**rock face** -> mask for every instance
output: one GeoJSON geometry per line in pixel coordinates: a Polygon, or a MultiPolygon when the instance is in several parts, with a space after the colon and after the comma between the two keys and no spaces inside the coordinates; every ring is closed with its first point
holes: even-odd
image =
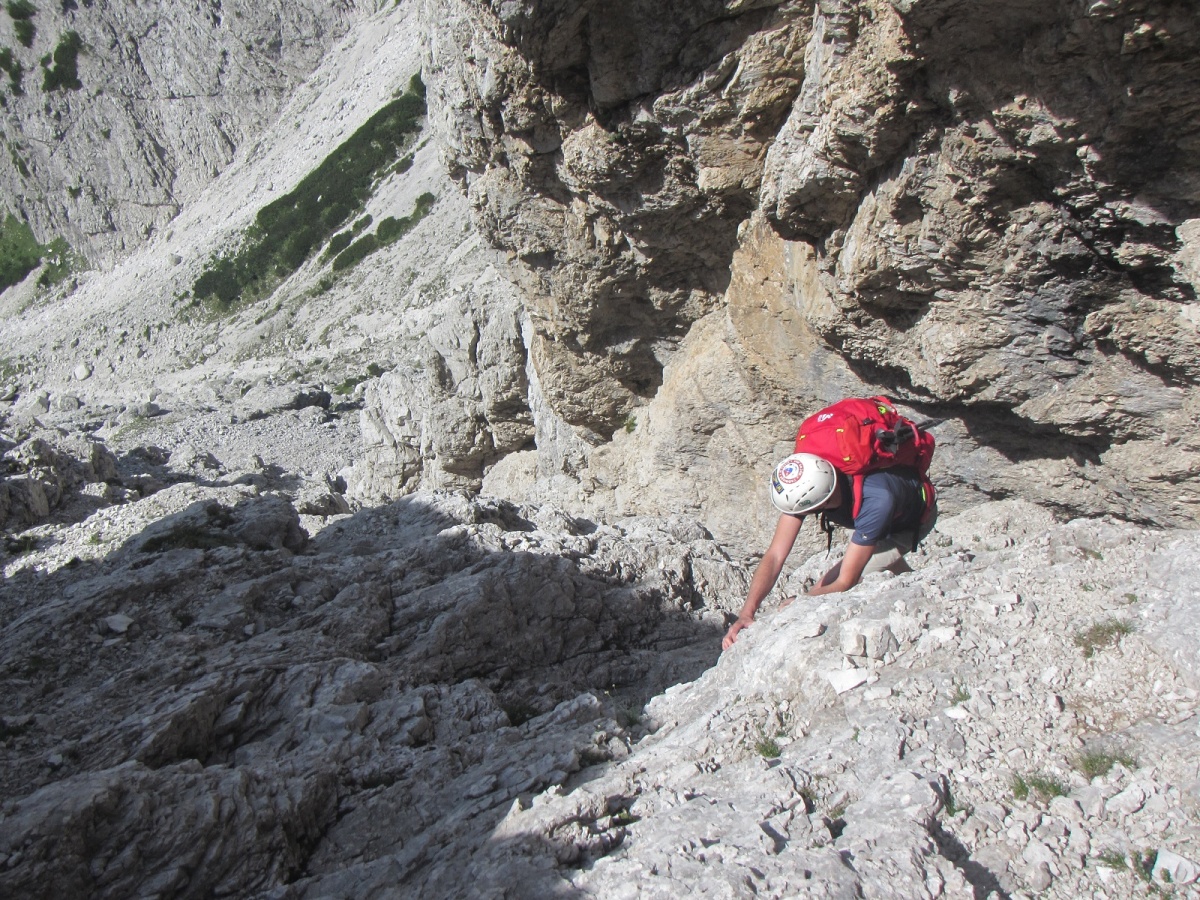
{"type": "Polygon", "coordinates": [[[772,4],[745,4],[733,15],[720,3],[627,3],[546,8],[520,3],[497,5],[468,1],[426,3],[430,43],[426,68],[436,123],[452,173],[463,182],[484,234],[522,259],[521,278],[533,327],[531,349],[544,394],[558,415],[592,441],[610,436],[632,405],[653,396],[661,381],[662,360],[697,318],[715,307],[728,282],[728,262],[737,242],[736,226],[753,210],[765,154],[801,83],[801,53],[811,24],[806,11],[772,4]]]}
{"type": "Polygon", "coordinates": [[[105,482],[117,479],[116,459],[102,443],[75,435],[66,437],[52,431],[42,434],[28,437],[10,448],[0,439],[0,445],[5,451],[0,459],[0,529],[7,531],[20,531],[47,518],[68,496],[86,486],[96,486],[103,494],[105,482]]]}
{"type": "MultiPolygon", "coordinates": [[[[1200,846],[1195,817],[1197,687],[1196,536],[1085,520],[1057,526],[1046,511],[1007,501],[942,521],[905,577],[872,576],[849,596],[768,606],[732,649],[716,660],[726,612],[740,604],[748,576],[694,521],[630,518],[599,526],[556,509],[428,492],[330,521],[309,539],[285,495],[231,475],[205,484],[183,482],[96,512],[56,533],[56,545],[7,562],[1,600],[4,706],[0,713],[0,888],[6,896],[192,896],[217,892],[264,898],[432,896],[677,896],[697,889],[732,896],[973,896],[1034,891],[1051,898],[1131,893],[1142,878],[1184,885],[1196,877],[1200,846]]],[[[820,553],[794,573],[781,595],[830,562],[820,553]]]]}
{"type": "Polygon", "coordinates": [[[0,41],[12,60],[8,81],[0,85],[5,111],[1,133],[8,149],[0,174],[0,194],[11,211],[29,223],[41,242],[60,237],[95,262],[111,264],[171,221],[265,126],[338,38],[374,4],[308,2],[233,2],[198,4],[173,0],[151,4],[34,3],[33,35],[28,46],[11,38],[12,13],[0,17],[0,41]]]}
{"type": "MultiPolygon", "coordinates": [[[[110,269],[45,291],[32,278],[0,297],[0,897],[560,897],[1131,896],[1147,881],[1182,894],[1199,878],[1197,532],[1101,518],[1055,521],[1081,511],[1165,524],[1195,521],[1195,279],[1195,11],[1151,0],[975,4],[923,0],[556,3],[414,0],[281,11],[282,30],[241,32],[277,7],[61,4],[36,12],[32,48],[47,47],[51,23],[87,27],[174,15],[138,46],[177,65],[185,47],[284,38],[281,70],[254,103],[232,88],[254,68],[235,46],[210,98],[169,101],[182,115],[138,133],[209,135],[204,117],[242,102],[237,157],[162,229],[180,197],[229,158],[200,136],[128,161],[130,192],[176,199],[150,210],[118,202],[97,174],[123,242],[148,223],[159,231],[110,269]],[[782,603],[837,559],[801,548],[781,585],[728,653],[717,650],[770,524],[760,478],[806,411],[840,396],[883,389],[899,395],[935,432],[943,516],[904,576],[873,575],[846,595],[782,603]],[[402,236],[343,271],[319,251],[272,287],[220,308],[191,296],[205,266],[240,246],[259,211],[288,193],[410,83],[425,55],[430,124],[375,176],[350,234],[424,211],[402,236]],[[346,30],[252,143],[250,122],[265,117],[343,23],[346,30]]],[[[28,92],[8,97],[4,128],[43,135],[44,115],[75,110],[104,58],[80,55],[81,90],[37,95],[28,53],[17,48],[28,92]]],[[[11,194],[52,219],[58,156],[50,154],[11,194]]],[[[78,158],[79,127],[59,141],[61,162],[78,158]]],[[[71,223],[87,204],[68,185],[71,223]]],[[[100,116],[111,93],[86,95],[100,116]]]]}
{"type": "MultiPolygon", "coordinates": [[[[944,2],[606,4],[557,5],[429,0],[427,75],[450,168],[464,184],[483,233],[515,254],[532,322],[531,361],[548,408],[588,445],[612,435],[633,409],[662,400],[672,371],[700,366],[676,358],[720,342],[727,390],[707,393],[699,405],[673,409],[677,432],[700,429],[751,390],[754,419],[782,421],[801,405],[761,396],[764,380],[803,400],[834,398],[837,392],[792,371],[762,370],[762,357],[835,355],[850,368],[836,387],[886,391],[947,422],[942,437],[972,451],[953,461],[946,486],[1048,500],[1065,510],[1093,514],[1108,508],[1148,522],[1193,522],[1196,514],[1197,237],[1195,11],[1188,3],[1021,3],[987,8],[944,2]],[[738,248],[746,265],[771,272],[742,302],[778,309],[778,320],[745,334],[728,274],[738,248]],[[681,340],[706,314],[729,317],[719,338],[681,340]],[[765,233],[749,244],[736,231],[749,215],[765,233]]],[[[736,453],[762,467],[771,458],[762,442],[741,440],[736,453]]],[[[646,469],[650,448],[644,443],[629,453],[646,469]]]]}
{"type": "MultiPolygon", "coordinates": [[[[7,896],[254,893],[277,889],[311,897],[363,884],[371,893],[400,866],[413,874],[484,839],[515,797],[561,782],[582,767],[629,755],[626,728],[650,694],[713,663],[723,620],[708,599],[744,591],[744,577],[700,527],[685,521],[629,521],[617,528],[578,521],[558,511],[425,495],[332,524],[309,543],[286,499],[232,479],[219,486],[180,484],[102,514],[112,535],[118,521],[147,523],[126,540],[102,550],[74,535],[79,555],[66,567],[9,569],[3,598],[5,683],[29,694],[7,694],[1,727],[5,797],[23,799],[0,810],[0,887],[7,896]]],[[[436,867],[426,878],[457,877],[436,867]]]]}

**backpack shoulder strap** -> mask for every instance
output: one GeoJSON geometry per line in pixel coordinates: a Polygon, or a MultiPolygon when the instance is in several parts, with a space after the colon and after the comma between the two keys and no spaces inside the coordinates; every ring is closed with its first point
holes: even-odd
{"type": "Polygon", "coordinates": [[[851,477],[852,491],[852,504],[851,511],[852,517],[857,517],[861,509],[863,501],[863,489],[866,473],[861,473],[851,477]]]}

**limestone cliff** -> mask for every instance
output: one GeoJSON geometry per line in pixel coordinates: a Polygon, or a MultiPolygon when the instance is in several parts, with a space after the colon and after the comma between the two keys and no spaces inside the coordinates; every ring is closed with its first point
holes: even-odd
{"type": "MultiPolygon", "coordinates": [[[[785,445],[796,414],[848,390],[885,390],[943,424],[943,484],[950,498],[1021,495],[1072,512],[1117,514],[1158,523],[1194,521],[1197,514],[1198,237],[1197,20],[1193,5],[1180,2],[1060,2],[964,4],[939,0],[570,4],[427,0],[427,75],[448,163],[472,199],[479,228],[513,254],[532,322],[531,361],[547,405],[585,446],[607,441],[624,421],[639,423],[615,467],[594,463],[592,475],[640,469],[648,486],[688,469],[707,479],[736,460],[735,473],[762,468],[785,445]],[[702,398],[694,394],[703,368],[712,379],[702,398]],[[770,426],[735,434],[747,418],[770,426]]],[[[654,488],[625,506],[646,508],[677,501],[654,488]]]]}
{"type": "Polygon", "coordinates": [[[42,243],[59,236],[93,262],[112,264],[172,220],[267,124],[340,36],[375,4],[346,0],[333,3],[226,0],[202,4],[170,0],[152,3],[39,2],[13,5],[0,15],[0,46],[5,54],[7,79],[0,83],[4,114],[0,131],[6,150],[0,158],[0,194],[9,210],[29,223],[42,243]]]}

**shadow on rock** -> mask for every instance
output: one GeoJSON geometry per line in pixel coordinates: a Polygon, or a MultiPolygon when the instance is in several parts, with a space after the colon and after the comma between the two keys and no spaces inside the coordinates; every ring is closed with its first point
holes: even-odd
{"type": "Polygon", "coordinates": [[[742,590],[744,578],[700,527],[683,521],[637,520],[601,527],[556,512],[452,495],[414,497],[338,520],[309,540],[288,500],[274,495],[246,496],[246,488],[179,485],[179,497],[201,497],[147,525],[106,557],[42,573],[28,568],[7,579],[0,607],[4,697],[0,718],[7,806],[0,827],[0,891],[11,896],[188,896],[218,891],[275,896],[381,895],[435,884],[442,860],[467,858],[484,844],[513,803],[627,756],[644,698],[715,663],[723,618],[710,602],[719,593],[742,590]]]}

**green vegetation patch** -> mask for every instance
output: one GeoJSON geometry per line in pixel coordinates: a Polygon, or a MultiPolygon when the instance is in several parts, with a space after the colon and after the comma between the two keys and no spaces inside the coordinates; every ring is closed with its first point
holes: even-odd
{"type": "MultiPolygon", "coordinates": [[[[281,280],[291,275],[329,240],[359,214],[378,177],[400,155],[409,136],[419,130],[419,120],[425,113],[424,86],[415,75],[404,93],[381,109],[287,194],[260,210],[236,254],[214,259],[192,288],[198,300],[213,300],[225,311],[241,300],[266,295],[281,280]]],[[[349,244],[341,253],[351,252],[354,244],[349,244]]]]}
{"type": "Polygon", "coordinates": [[[333,388],[333,393],[344,396],[352,393],[355,387],[371,378],[379,377],[384,371],[377,363],[372,363],[368,365],[366,374],[350,377],[345,380],[333,388]]]}
{"type": "Polygon", "coordinates": [[[14,32],[18,42],[27,48],[31,48],[36,36],[36,27],[31,20],[18,20],[13,23],[14,32]]]}
{"type": "Polygon", "coordinates": [[[1034,774],[1027,777],[1018,774],[1013,776],[1011,783],[1011,787],[1014,798],[1018,800],[1026,800],[1033,794],[1047,800],[1060,796],[1066,796],[1069,792],[1068,786],[1060,780],[1052,776],[1040,774],[1034,774]]]}
{"type": "Polygon", "coordinates": [[[43,259],[45,266],[38,278],[38,284],[42,287],[51,287],[60,283],[73,273],[83,267],[83,258],[71,248],[63,237],[56,237],[49,243],[43,246],[43,259]]]}
{"type": "Polygon", "coordinates": [[[19,42],[27,48],[31,48],[37,31],[32,21],[38,10],[27,0],[9,0],[6,4],[6,10],[13,21],[14,32],[19,42]]]}
{"type": "Polygon", "coordinates": [[[1085,658],[1091,658],[1100,649],[1116,645],[1121,638],[1135,632],[1137,628],[1133,622],[1114,618],[1092,625],[1087,629],[1076,634],[1074,639],[1075,645],[1081,649],[1085,658]]]}
{"type": "Polygon", "coordinates": [[[61,36],[52,56],[43,57],[41,62],[44,69],[43,89],[48,92],[58,90],[78,90],[83,87],[78,77],[77,63],[79,54],[84,45],[78,34],[73,31],[67,31],[61,36]]]}
{"type": "Polygon", "coordinates": [[[436,201],[436,196],[427,191],[417,198],[413,213],[408,216],[397,218],[390,216],[382,220],[373,234],[367,234],[350,244],[334,258],[331,268],[335,272],[350,268],[375,251],[398,240],[426,216],[436,201]]]}
{"type": "Polygon", "coordinates": [[[64,238],[58,236],[43,246],[37,242],[29,226],[10,213],[0,225],[0,291],[19,283],[34,269],[45,261],[45,266],[38,279],[38,284],[43,287],[49,287],[57,284],[81,267],[82,258],[72,250],[64,238]]]}
{"type": "Polygon", "coordinates": [[[1102,750],[1090,750],[1079,755],[1075,760],[1075,768],[1082,774],[1090,779],[1107,775],[1115,763],[1120,763],[1128,769],[1132,770],[1137,767],[1137,759],[1132,754],[1120,750],[1111,752],[1102,750]]]}
{"type": "Polygon", "coordinates": [[[21,64],[15,57],[10,47],[0,48],[0,70],[8,75],[10,89],[15,96],[20,96],[25,93],[22,85],[24,70],[21,64]]]}
{"type": "Polygon", "coordinates": [[[354,234],[350,231],[343,231],[336,234],[330,239],[327,250],[327,255],[336,255],[343,251],[353,242],[354,234]]]}
{"type": "Polygon", "coordinates": [[[37,11],[36,7],[28,0],[9,0],[6,4],[6,10],[11,18],[15,21],[27,20],[31,19],[36,15],[37,11]]]}
{"type": "Polygon", "coordinates": [[[782,749],[776,740],[768,736],[763,736],[755,744],[755,749],[763,759],[776,759],[780,757],[782,753],[782,749]]]}
{"type": "Polygon", "coordinates": [[[35,268],[40,264],[45,248],[37,242],[29,226],[10,213],[0,226],[0,291],[19,283],[35,268]]]}
{"type": "Polygon", "coordinates": [[[14,168],[25,178],[31,178],[31,172],[26,163],[12,142],[6,142],[14,168]]]}

